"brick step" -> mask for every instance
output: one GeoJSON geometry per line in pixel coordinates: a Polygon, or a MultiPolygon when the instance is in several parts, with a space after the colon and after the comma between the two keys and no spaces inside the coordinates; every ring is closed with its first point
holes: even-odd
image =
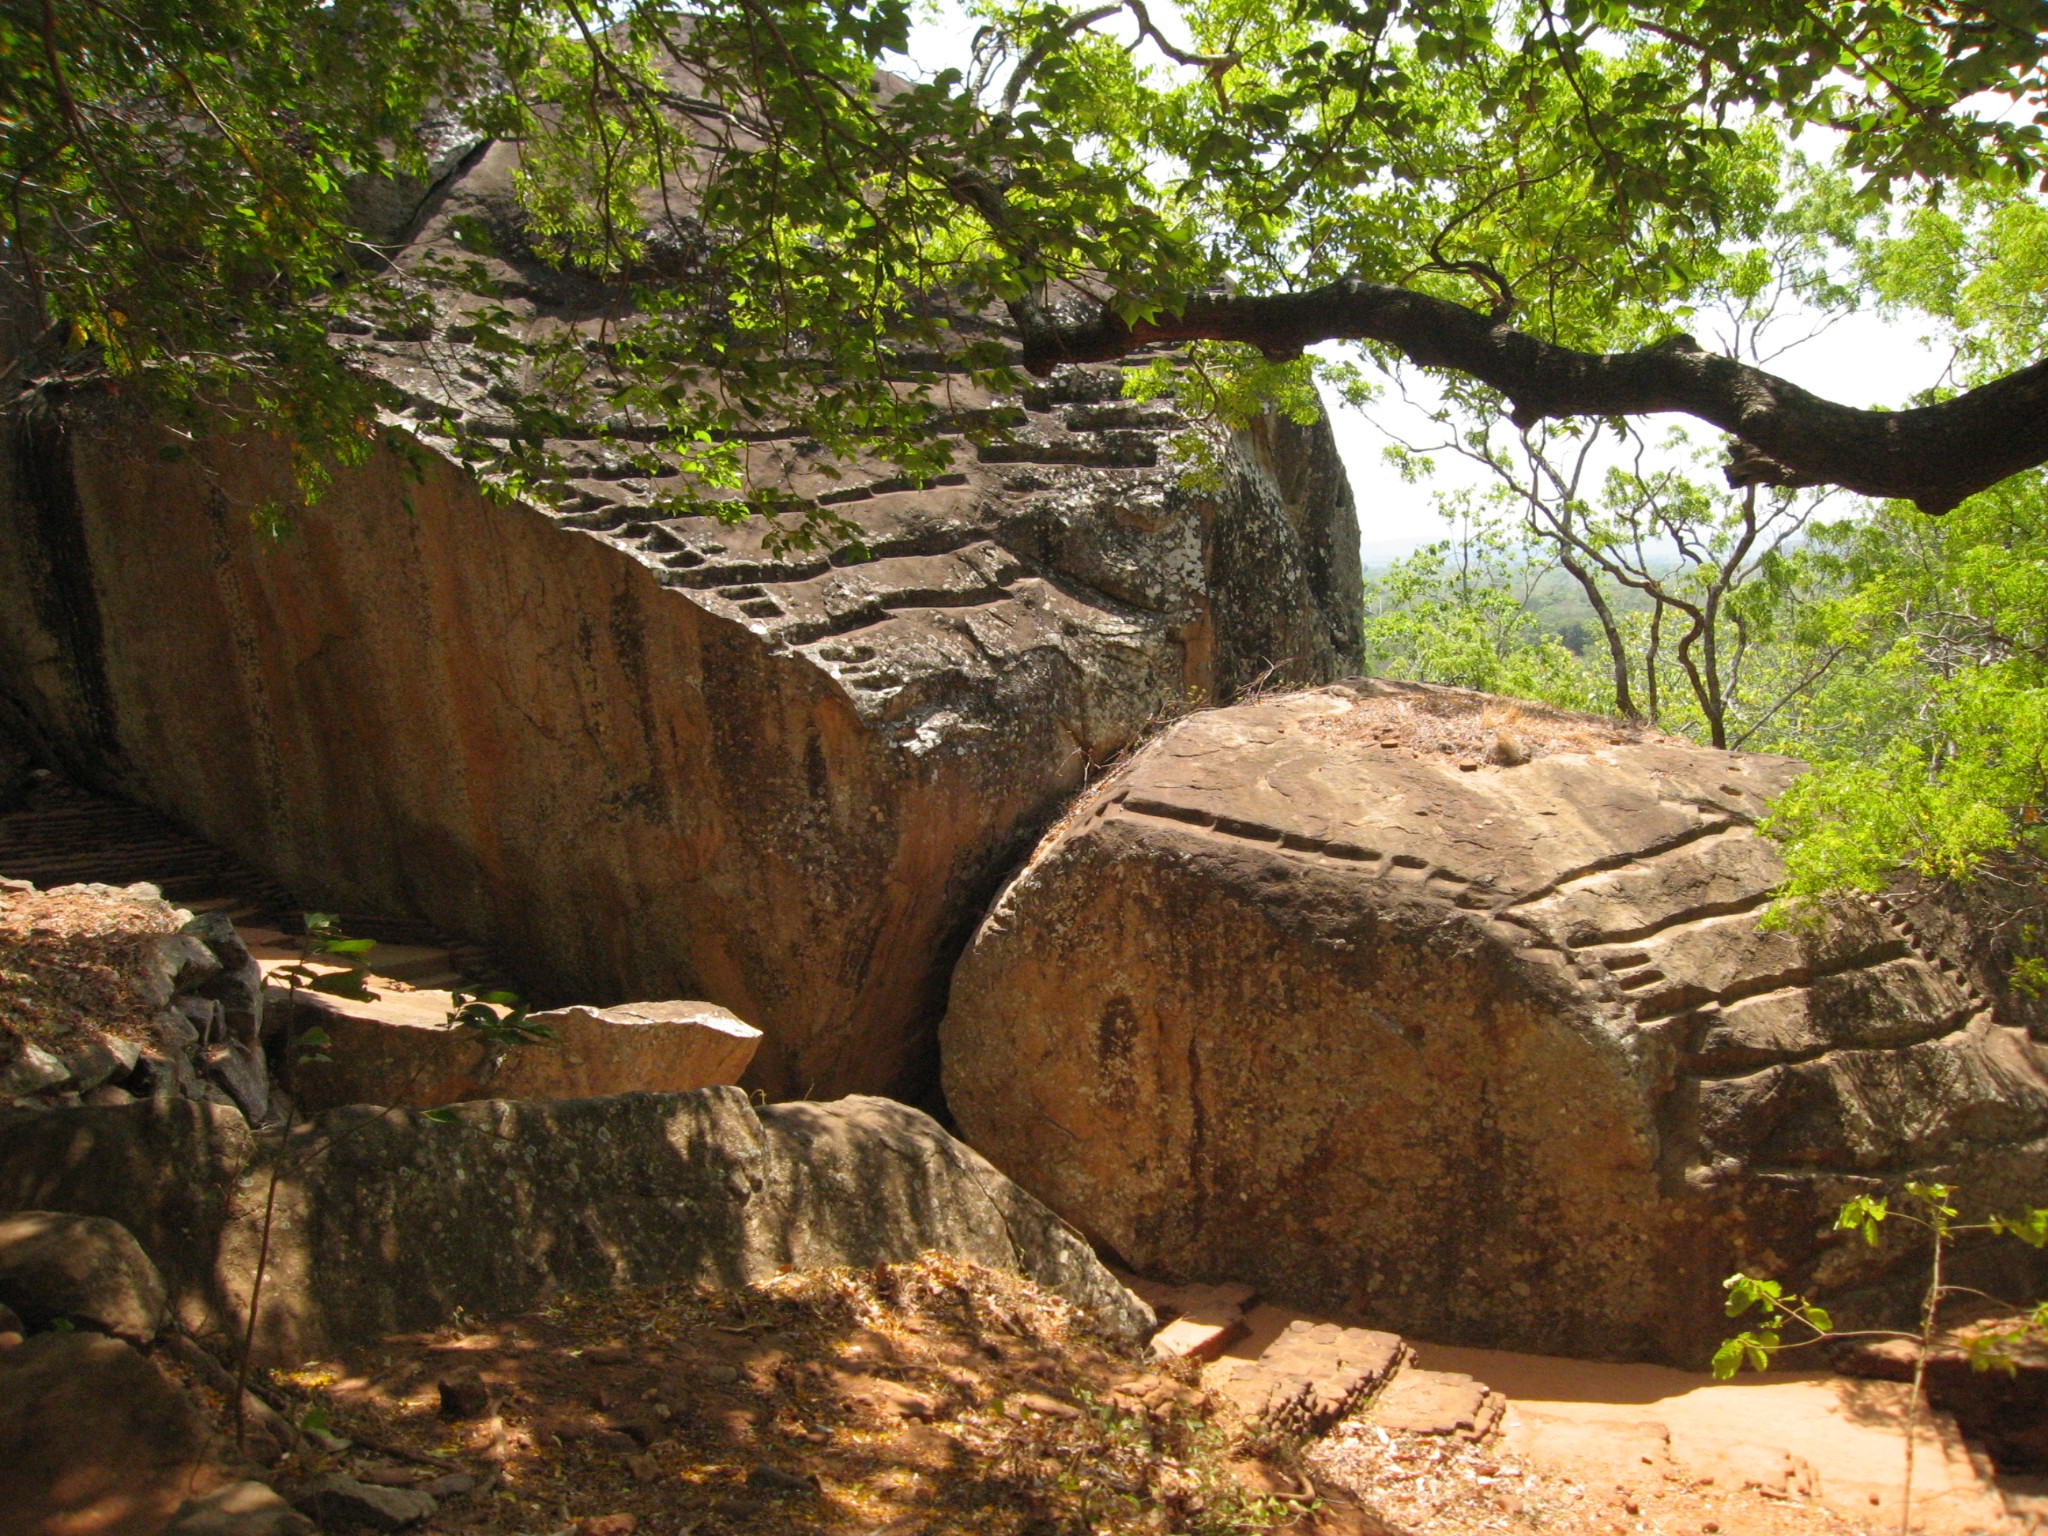
{"type": "Polygon", "coordinates": [[[1247,1425],[1257,1430],[1307,1437],[1323,1433],[1400,1378],[1413,1353],[1397,1335],[1297,1318],[1253,1361],[1227,1373],[1215,1386],[1247,1425]]]}
{"type": "Polygon", "coordinates": [[[1392,1334],[1311,1319],[1259,1303],[1252,1287],[1235,1282],[1178,1284],[1120,1273],[1119,1278],[1155,1310],[1161,1323],[1150,1344],[1156,1357],[1203,1361],[1205,1383],[1231,1404],[1247,1428],[1306,1436],[1323,1433],[1339,1420],[1365,1408],[1380,1427],[1410,1434],[1448,1437],[1475,1444],[1499,1430],[1508,1404],[1504,1396],[1466,1373],[1417,1369],[1409,1344],[1392,1334]]]}
{"type": "Polygon", "coordinates": [[[1450,1437],[1474,1443],[1484,1440],[1500,1426],[1508,1402],[1501,1393],[1463,1373],[1408,1368],[1396,1375],[1372,1404],[1372,1419],[1383,1428],[1399,1432],[1450,1437]]]}

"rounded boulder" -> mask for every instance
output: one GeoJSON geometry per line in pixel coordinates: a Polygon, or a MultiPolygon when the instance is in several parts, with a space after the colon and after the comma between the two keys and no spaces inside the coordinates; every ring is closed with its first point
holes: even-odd
{"type": "Polygon", "coordinates": [[[2007,1208],[2048,1197],[2048,1051],[1883,900],[1842,902],[1808,923],[1760,925],[1784,870],[1756,823],[1800,766],[1447,688],[1361,681],[1224,708],[1181,720],[1099,785],[1048,834],[981,924],[956,972],[942,1038],[945,1094],[965,1136],[1003,1170],[1132,1267],[1176,1279],[1249,1282],[1272,1297],[1432,1340],[1552,1352],[1696,1362],[1726,1331],[1721,1280],[1738,1266],[1835,1289],[1879,1282],[1885,1254],[1847,1255],[1827,1237],[1837,1202],[1929,1170],[2007,1208]]]}

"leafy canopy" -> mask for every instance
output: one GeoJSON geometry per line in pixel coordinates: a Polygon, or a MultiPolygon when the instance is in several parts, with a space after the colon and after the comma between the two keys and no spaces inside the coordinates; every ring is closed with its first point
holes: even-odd
{"type": "Polygon", "coordinates": [[[767,413],[796,421],[836,451],[873,446],[928,474],[932,375],[904,361],[934,356],[999,377],[1013,358],[987,323],[999,303],[1021,324],[1073,283],[1127,318],[1162,312],[1205,290],[1276,293],[1337,276],[1400,284],[1495,310],[1538,336],[1603,346],[1660,336],[1769,213],[1777,133],[1828,128],[1860,198],[2022,187],[2047,172],[2040,3],[1902,5],[1861,0],[1515,0],[1205,0],[1156,18],[1136,0],[1077,9],[1030,0],[982,0],[975,72],[906,85],[877,74],[909,41],[908,0],[335,0],[3,0],[0,20],[0,263],[13,374],[102,371],[165,402],[284,432],[303,448],[306,479],[369,448],[378,393],[328,342],[336,329],[420,324],[420,275],[399,269],[370,212],[417,196],[450,155],[485,135],[518,141],[529,244],[644,321],[633,333],[506,365],[499,381],[523,417],[508,475],[545,478],[548,423],[620,391],[711,484],[735,475],[727,445],[767,413]]]}

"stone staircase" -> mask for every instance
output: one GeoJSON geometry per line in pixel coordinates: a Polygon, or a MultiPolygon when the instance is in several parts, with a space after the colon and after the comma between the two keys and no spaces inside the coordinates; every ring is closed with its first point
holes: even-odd
{"type": "MultiPolygon", "coordinates": [[[[167,899],[195,913],[216,912],[230,919],[260,961],[281,963],[298,958],[302,905],[279,883],[253,870],[226,849],[192,835],[152,809],[41,773],[21,802],[0,815],[0,876],[28,880],[40,888],[85,883],[124,886],[141,881],[156,885],[167,899]]],[[[349,936],[377,941],[365,962],[371,974],[420,992],[518,990],[482,946],[450,938],[419,919],[371,914],[339,914],[336,925],[349,936]]]]}
{"type": "Polygon", "coordinates": [[[1464,1373],[1420,1369],[1414,1350],[1395,1334],[1295,1316],[1273,1307],[1259,1307],[1250,1287],[1237,1284],[1175,1286],[1126,1275],[1126,1283],[1168,1320],[1151,1341],[1155,1355],[1201,1361],[1205,1385],[1222,1397],[1252,1432],[1308,1438],[1365,1408],[1376,1423],[1392,1431],[1480,1442],[1497,1432],[1508,1405],[1503,1395],[1464,1373]],[[1257,1352],[1230,1351],[1249,1340],[1257,1352]]]}

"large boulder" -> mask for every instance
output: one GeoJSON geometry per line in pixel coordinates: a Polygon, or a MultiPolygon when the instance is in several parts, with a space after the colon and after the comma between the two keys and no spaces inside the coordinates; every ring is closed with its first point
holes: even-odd
{"type": "Polygon", "coordinates": [[[126,1343],[98,1333],[43,1333],[0,1353],[0,1531],[10,1536],[157,1536],[186,1502],[236,1478],[230,1446],[223,1443],[195,1403],[146,1356],[126,1343]]]}
{"type": "Polygon", "coordinates": [[[241,1336],[274,1173],[278,1179],[257,1342],[268,1358],[295,1358],[445,1321],[458,1307],[479,1317],[523,1311],[565,1291],[686,1280],[728,1285],[763,1279],[791,1266],[871,1265],[937,1250],[1026,1275],[1083,1307],[1111,1332],[1135,1338],[1151,1314],[1110,1275],[1079,1236],[919,1111],[879,1098],[755,1108],[738,1087],[527,1102],[480,1101],[429,1113],[362,1106],[334,1111],[282,1136],[253,1137],[234,1110],[180,1099],[64,1111],[0,1110],[0,1210],[14,1204],[104,1216],[134,1231],[162,1269],[177,1316],[192,1333],[241,1336]]]}
{"type": "MultiPolygon", "coordinates": [[[[417,449],[345,469],[281,541],[251,514],[300,502],[290,453],[276,443],[207,441],[186,453],[115,398],[84,393],[14,422],[0,443],[0,692],[50,761],[164,811],[323,908],[411,913],[492,948],[535,995],[598,1002],[702,996],[765,1030],[748,1082],[778,1096],[928,1089],[948,968],[1007,867],[1088,776],[1161,716],[1268,674],[1311,683],[1356,666],[1360,601],[1356,520],[1329,429],[1274,418],[1217,442],[1198,485],[1177,466],[1190,426],[1166,403],[1125,401],[1120,368],[1069,369],[1015,397],[995,398],[963,372],[946,376],[941,433],[955,466],[920,489],[886,463],[835,463],[796,432],[765,423],[747,449],[751,489],[835,510],[865,545],[835,553],[782,548],[770,528],[661,509],[681,480],[635,466],[652,428],[623,409],[562,431],[563,484],[519,501],[489,496],[463,457],[516,431],[486,388],[492,359],[474,344],[473,295],[442,293],[443,309],[416,335],[354,338],[353,357],[388,383],[417,449]]],[[[397,241],[409,269],[491,229],[508,233],[488,263],[494,306],[543,335],[623,304],[533,260],[518,242],[514,146],[475,145],[397,241]]]]}
{"type": "Polygon", "coordinates": [[[1727,1331],[1720,1280],[1740,1266],[1841,1292],[1875,1284],[1910,1252],[1827,1243],[1838,1201],[1919,1173],[1959,1185],[1974,1209],[2048,1203],[2048,1048],[1894,903],[1849,901],[1803,925],[1758,927],[1783,868],[1755,822],[1798,767],[1783,759],[1718,751],[1453,690],[1357,682],[1209,712],[1181,721],[1083,799],[1000,896],[957,970],[942,1035],[945,1093],[965,1136],[1000,1167],[1137,1269],[1195,1280],[1246,1280],[1268,1294],[1428,1339],[1556,1352],[1693,1360],[1727,1331]]]}
{"type": "Polygon", "coordinates": [[[166,1288],[157,1269],[131,1233],[113,1220],[61,1212],[23,1210],[0,1216],[0,1302],[34,1328],[58,1323],[89,1328],[142,1344],[154,1339],[168,1320],[166,1288]]]}

